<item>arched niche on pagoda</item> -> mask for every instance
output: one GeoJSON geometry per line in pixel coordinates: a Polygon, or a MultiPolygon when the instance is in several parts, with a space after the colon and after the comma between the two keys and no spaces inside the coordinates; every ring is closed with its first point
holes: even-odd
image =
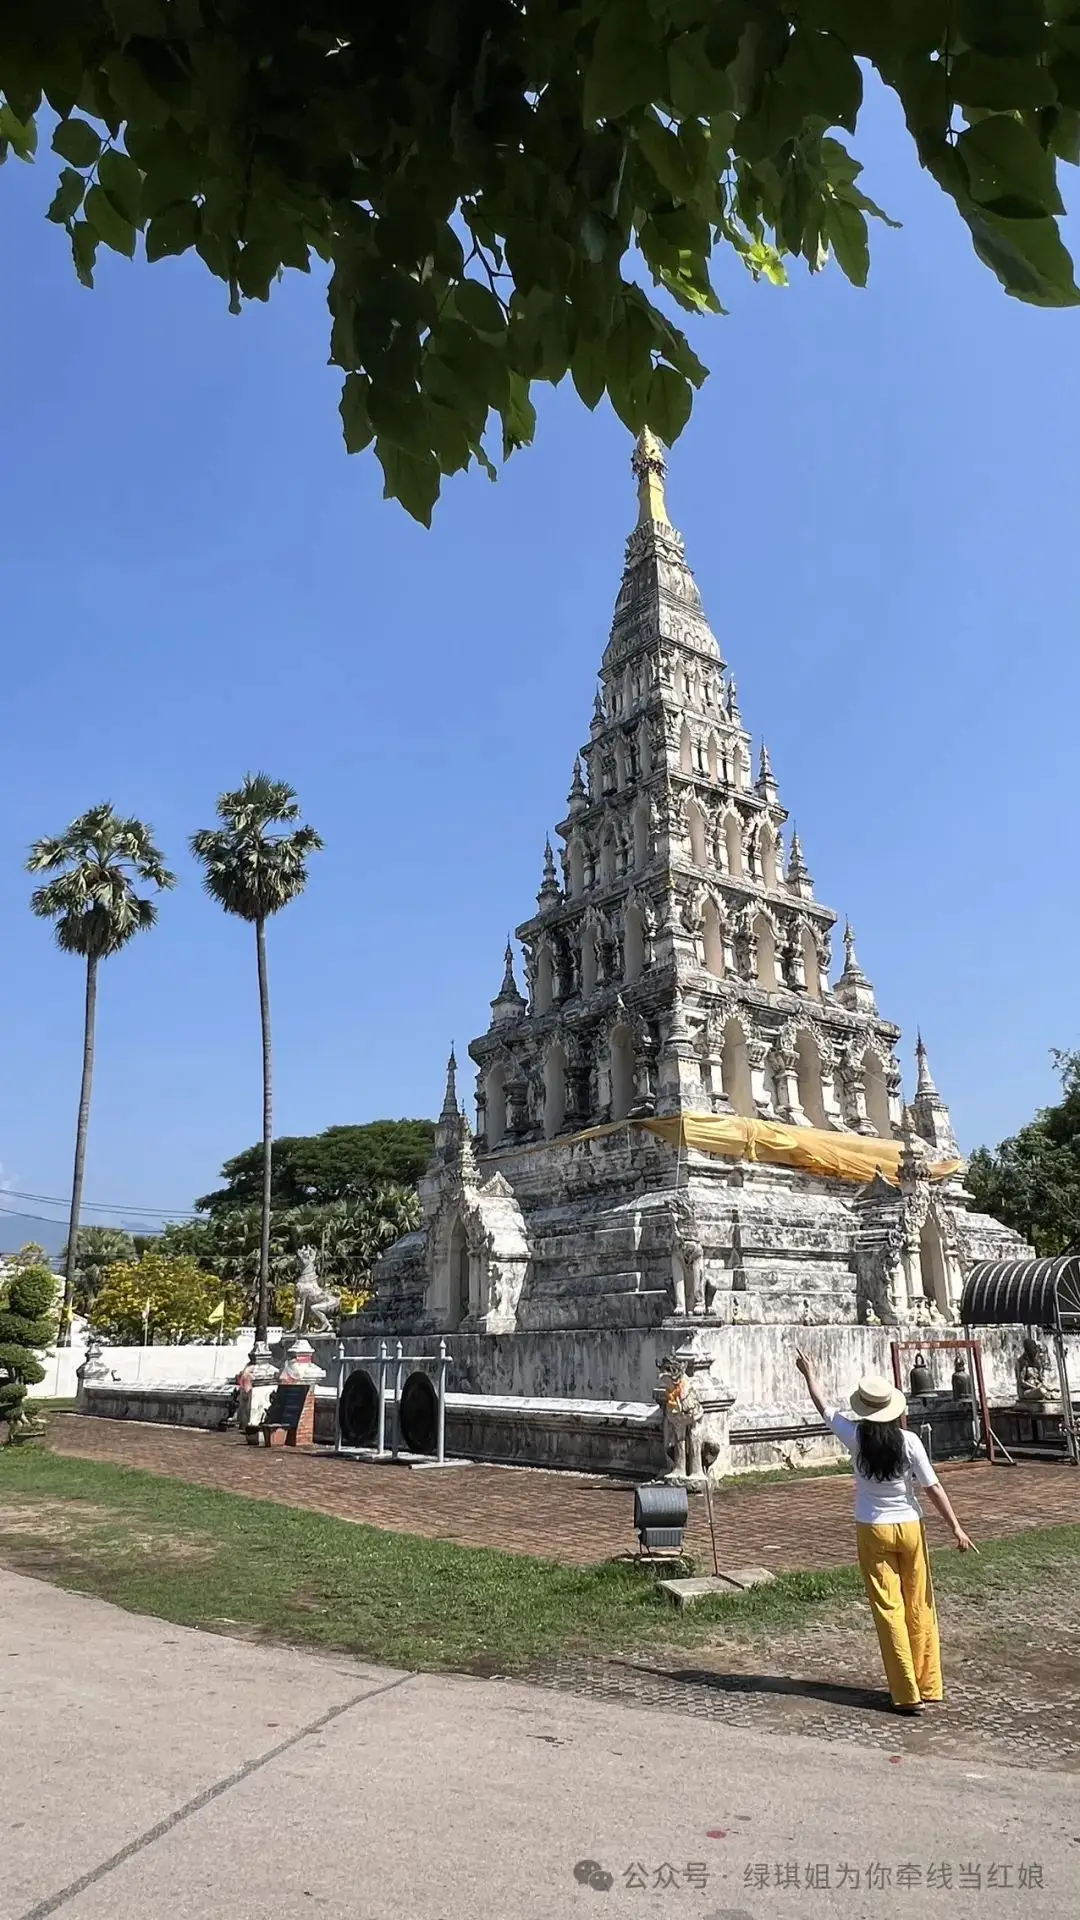
{"type": "Polygon", "coordinates": [[[758,986],[770,991],[776,990],[778,982],[775,929],[769,916],[764,912],[758,914],[753,922],[756,945],[756,977],[758,986]]]}
{"type": "Polygon", "coordinates": [[[545,1058],[543,1074],[544,1084],[544,1132],[546,1139],[554,1138],[563,1127],[566,1109],[566,1056],[561,1041],[556,1041],[549,1049],[545,1058]]]}
{"type": "Polygon", "coordinates": [[[887,1085],[884,1063],[875,1049],[868,1047],[863,1055],[862,1064],[867,1118],[874,1133],[884,1138],[892,1138],[892,1132],[887,1085]]]}
{"type": "Polygon", "coordinates": [[[725,1025],[721,1053],[721,1073],[723,1090],[734,1112],[750,1119],[755,1116],[755,1106],[745,1033],[740,1021],[732,1016],[725,1025]]]}
{"type": "Polygon", "coordinates": [[[705,970],[718,977],[722,977],[725,972],[723,935],[721,917],[716,900],[711,895],[705,902],[703,913],[703,940],[705,970]]]}
{"type": "Polygon", "coordinates": [[[486,1142],[489,1149],[498,1145],[505,1137],[507,1120],[506,1081],[506,1069],[501,1060],[492,1066],[485,1077],[484,1087],[485,1095],[485,1128],[486,1142]]]}
{"type": "Polygon", "coordinates": [[[796,1070],[800,1107],[813,1127],[825,1129],[828,1124],[823,1101],[820,1053],[813,1035],[804,1028],[798,1034],[796,1042],[796,1070]]]}

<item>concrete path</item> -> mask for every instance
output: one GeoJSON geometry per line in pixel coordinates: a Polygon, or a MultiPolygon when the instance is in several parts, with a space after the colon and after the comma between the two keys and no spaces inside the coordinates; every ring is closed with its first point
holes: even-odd
{"type": "Polygon", "coordinates": [[[464,1678],[410,1675],[190,1632],[0,1571],[0,1920],[218,1920],[402,1920],[523,1920],[677,1914],[684,1920],[894,1920],[987,1913],[1047,1920],[1075,1909],[1080,1875],[1080,1815],[1069,1775],[929,1760],[727,1728],[667,1712],[464,1678]]]}

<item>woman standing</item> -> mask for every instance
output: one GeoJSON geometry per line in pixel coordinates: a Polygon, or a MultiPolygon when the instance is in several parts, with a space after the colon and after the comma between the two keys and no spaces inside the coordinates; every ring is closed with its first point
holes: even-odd
{"type": "Polygon", "coordinates": [[[894,1709],[905,1714],[918,1714],[923,1702],[941,1702],[943,1695],[938,1628],[922,1516],[913,1487],[921,1487],[952,1530],[956,1546],[963,1552],[974,1545],[961,1527],[920,1440],[899,1425],[907,1404],[904,1395],[880,1375],[865,1375],[850,1400],[855,1418],[827,1409],[818,1376],[809,1358],[800,1351],[795,1359],[816,1409],[852,1456],[856,1483],[855,1515],[859,1562],[873,1615],[894,1709]]]}

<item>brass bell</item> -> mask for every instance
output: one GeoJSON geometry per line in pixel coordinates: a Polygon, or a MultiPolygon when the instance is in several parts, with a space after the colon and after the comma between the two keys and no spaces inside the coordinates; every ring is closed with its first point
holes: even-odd
{"type": "Polygon", "coordinates": [[[935,1392],[935,1382],[923,1354],[918,1352],[910,1373],[909,1393],[912,1398],[924,1397],[935,1392]]]}
{"type": "Polygon", "coordinates": [[[952,1396],[954,1400],[969,1401],[974,1399],[973,1380],[967,1368],[966,1357],[962,1352],[958,1358],[952,1374],[952,1396]]]}

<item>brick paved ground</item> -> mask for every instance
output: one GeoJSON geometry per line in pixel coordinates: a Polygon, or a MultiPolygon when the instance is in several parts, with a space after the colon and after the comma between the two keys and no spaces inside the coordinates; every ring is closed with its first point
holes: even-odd
{"type": "MultiPolygon", "coordinates": [[[[605,1560],[634,1547],[632,1490],[624,1482],[559,1473],[477,1466],[419,1471],[347,1461],[321,1451],[252,1450],[236,1433],[217,1434],[70,1415],[55,1415],[49,1426],[50,1446],[58,1453],[107,1461],[395,1531],[582,1564],[605,1560]]],[[[849,1563],[854,1558],[850,1478],[834,1477],[723,1488],[714,1501],[722,1565],[762,1564],[778,1571],[821,1568],[849,1563]]],[[[1030,1462],[1013,1468],[976,1463],[942,1470],[953,1505],[974,1539],[1004,1536],[1035,1526],[1080,1523],[1080,1475],[1063,1464],[1030,1462]]],[[[693,1498],[687,1544],[705,1564],[710,1552],[703,1499],[693,1498]]],[[[927,1526],[931,1542],[948,1537],[934,1514],[927,1526]]]]}

